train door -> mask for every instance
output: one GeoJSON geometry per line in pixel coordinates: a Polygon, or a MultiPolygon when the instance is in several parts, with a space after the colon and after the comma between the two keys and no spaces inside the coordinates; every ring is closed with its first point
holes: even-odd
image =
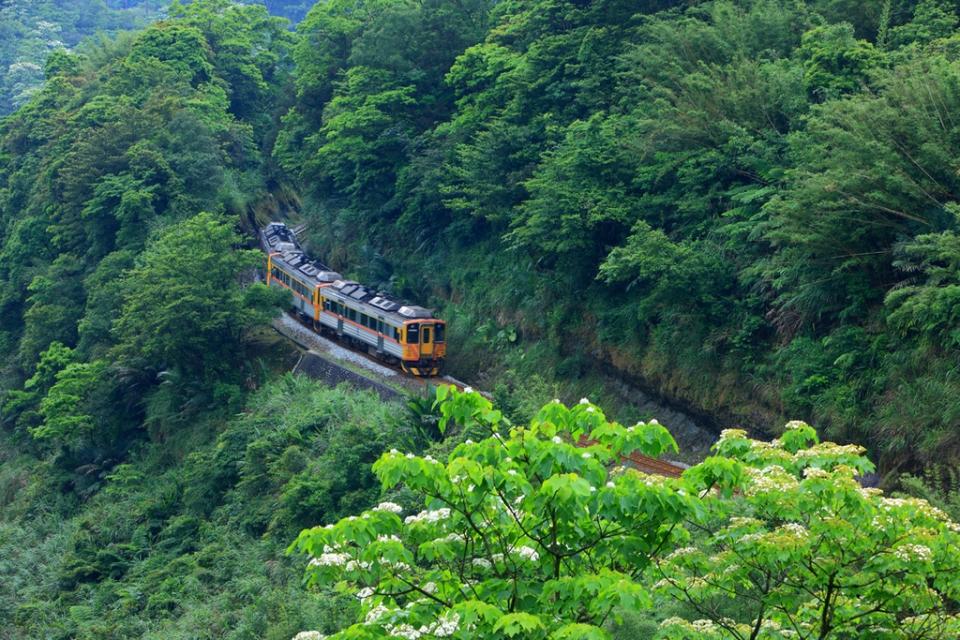
{"type": "Polygon", "coordinates": [[[343,336],[344,323],[343,312],[344,314],[344,309],[342,305],[336,302],[337,308],[337,333],[339,336],[343,336]]]}
{"type": "Polygon", "coordinates": [[[420,351],[421,359],[427,359],[432,358],[434,353],[433,332],[433,325],[422,325],[421,332],[421,346],[420,351]]]}
{"type": "Polygon", "coordinates": [[[384,334],[385,326],[383,317],[378,317],[377,326],[377,330],[378,334],[377,339],[377,349],[381,354],[384,350],[384,334]]]}

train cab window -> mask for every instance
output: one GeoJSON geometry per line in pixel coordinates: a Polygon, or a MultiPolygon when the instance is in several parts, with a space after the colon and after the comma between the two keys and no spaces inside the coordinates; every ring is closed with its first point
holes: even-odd
{"type": "Polygon", "coordinates": [[[420,344],[419,331],[419,324],[408,324],[407,327],[407,344],[420,344]]]}
{"type": "Polygon", "coordinates": [[[444,342],[445,338],[445,325],[439,323],[435,325],[435,331],[434,342],[439,343],[444,342]]]}
{"type": "Polygon", "coordinates": [[[424,326],[422,330],[423,336],[423,344],[427,344],[431,343],[431,330],[430,326],[424,326]]]}
{"type": "Polygon", "coordinates": [[[394,340],[396,340],[399,344],[401,338],[400,329],[396,327],[393,327],[393,334],[394,340]]]}

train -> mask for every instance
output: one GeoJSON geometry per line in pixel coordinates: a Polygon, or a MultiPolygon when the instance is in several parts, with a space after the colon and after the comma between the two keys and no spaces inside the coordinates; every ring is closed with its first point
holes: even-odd
{"type": "Polygon", "coordinates": [[[432,377],[440,375],[446,354],[446,322],[435,317],[432,310],[405,302],[357,282],[345,279],[318,260],[308,255],[299,242],[294,231],[282,222],[272,222],[260,230],[260,244],[266,255],[266,285],[290,290],[293,310],[318,333],[330,335],[364,350],[387,364],[398,364],[406,372],[418,377],[432,377]]]}

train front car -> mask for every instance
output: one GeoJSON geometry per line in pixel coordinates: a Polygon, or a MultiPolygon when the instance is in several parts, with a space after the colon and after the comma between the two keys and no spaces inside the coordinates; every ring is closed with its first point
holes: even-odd
{"type": "Polygon", "coordinates": [[[431,312],[420,307],[405,307],[399,310],[400,315],[405,315],[404,311],[416,314],[416,319],[405,320],[403,324],[403,356],[401,365],[404,370],[416,376],[425,377],[432,377],[440,374],[446,354],[445,322],[432,316],[431,312]]]}

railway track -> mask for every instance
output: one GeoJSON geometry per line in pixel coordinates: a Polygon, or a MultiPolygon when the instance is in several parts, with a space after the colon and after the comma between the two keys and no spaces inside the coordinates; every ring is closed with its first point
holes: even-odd
{"type": "MultiPolygon", "coordinates": [[[[402,382],[404,387],[411,391],[416,390],[422,391],[438,384],[449,384],[462,391],[467,387],[466,383],[449,376],[428,379],[412,376],[405,373],[398,367],[389,367],[366,352],[343,345],[315,332],[310,325],[302,321],[296,314],[285,313],[286,322],[275,323],[274,327],[277,331],[303,348],[314,351],[322,350],[332,357],[341,360],[346,359],[361,366],[372,374],[377,374],[382,378],[386,377],[392,382],[402,382]],[[303,331],[289,331],[291,322],[303,331]],[[350,357],[343,357],[346,352],[350,357]]],[[[669,477],[679,477],[685,468],[681,465],[636,453],[621,457],[624,464],[645,473],[669,477]]],[[[583,438],[577,445],[585,447],[597,443],[583,438]]],[[[490,399],[490,394],[480,391],[484,395],[490,399]]]]}

